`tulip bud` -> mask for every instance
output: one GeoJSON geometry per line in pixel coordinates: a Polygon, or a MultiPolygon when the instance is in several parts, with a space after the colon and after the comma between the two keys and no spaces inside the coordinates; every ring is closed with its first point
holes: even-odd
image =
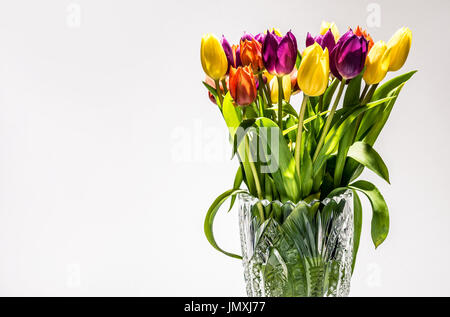
{"type": "Polygon", "coordinates": [[[328,48],[328,51],[331,52],[334,48],[336,44],[334,36],[331,30],[329,29],[324,35],[320,35],[313,38],[309,32],[307,33],[306,46],[307,47],[313,45],[315,41],[316,42],[322,47],[322,49],[328,48]]]}
{"type": "MultiPolygon", "coordinates": [[[[283,99],[288,102],[290,101],[290,97],[292,93],[292,86],[291,79],[290,75],[286,75],[282,77],[283,95],[283,99]]],[[[277,104],[278,102],[278,82],[277,77],[273,77],[271,81],[270,82],[270,88],[271,100],[273,104],[277,104]]]]}
{"type": "Polygon", "coordinates": [[[268,32],[265,37],[262,47],[262,56],[264,65],[268,72],[272,74],[272,75],[281,76],[288,74],[292,71],[295,65],[297,54],[297,44],[295,36],[289,31],[284,37],[280,37],[273,31],[272,33],[268,32]]]}
{"type": "Polygon", "coordinates": [[[380,41],[373,45],[372,50],[368,54],[366,60],[366,69],[363,75],[365,82],[370,85],[377,84],[383,80],[388,70],[390,64],[391,50],[389,49],[384,41],[380,41]]]}
{"type": "Polygon", "coordinates": [[[231,66],[235,68],[236,68],[243,65],[242,64],[240,57],[240,46],[238,45],[232,45],[233,62],[231,66]]]}
{"type": "Polygon", "coordinates": [[[299,87],[307,96],[318,96],[323,94],[327,88],[329,76],[329,56],[328,49],[323,50],[321,46],[317,43],[315,43],[305,49],[302,55],[302,61],[298,70],[297,79],[299,87]]]}
{"type": "Polygon", "coordinates": [[[320,29],[320,35],[325,35],[328,30],[331,30],[332,33],[336,42],[339,40],[340,36],[339,31],[335,23],[333,22],[322,21],[320,29]]]}
{"type": "Polygon", "coordinates": [[[338,78],[351,79],[357,76],[363,70],[367,54],[368,44],[367,40],[364,37],[355,35],[351,29],[341,37],[330,55],[330,68],[334,76],[338,78]]]}
{"type": "Polygon", "coordinates": [[[233,99],[237,105],[242,106],[246,106],[254,102],[257,95],[257,91],[255,79],[252,71],[249,66],[244,66],[246,67],[230,68],[229,89],[230,93],[233,99]]]}
{"type": "Polygon", "coordinates": [[[251,41],[247,40],[241,40],[240,45],[240,56],[242,64],[245,66],[250,65],[254,73],[258,73],[264,69],[261,50],[262,50],[262,45],[257,40],[253,39],[251,41]]]}
{"type": "Polygon", "coordinates": [[[222,46],[220,42],[216,36],[212,34],[207,34],[202,37],[201,46],[201,61],[204,72],[210,77],[215,80],[219,80],[225,76],[228,68],[228,63],[226,55],[222,46]]]}
{"type": "Polygon", "coordinates": [[[396,32],[391,38],[386,45],[391,49],[391,57],[390,62],[389,71],[396,71],[400,69],[404,64],[408,56],[411,45],[412,39],[412,33],[409,28],[403,27],[396,32]]]}
{"type": "Polygon", "coordinates": [[[229,68],[232,66],[233,66],[234,59],[233,58],[233,53],[231,45],[229,43],[224,36],[225,35],[222,35],[221,44],[226,56],[228,63],[227,73],[229,72],[229,68]]]}

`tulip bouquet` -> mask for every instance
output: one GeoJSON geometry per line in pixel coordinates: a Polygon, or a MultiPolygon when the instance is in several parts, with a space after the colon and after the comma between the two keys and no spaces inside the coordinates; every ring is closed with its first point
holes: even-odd
{"type": "MultiPolygon", "coordinates": [[[[407,28],[399,29],[386,44],[381,40],[375,43],[368,33],[360,28],[350,29],[341,36],[335,24],[323,22],[318,36],[307,33],[304,48],[299,48],[294,34],[290,31],[283,35],[276,28],[256,35],[244,34],[237,45],[232,45],[222,36],[221,40],[211,34],[204,35],[201,42],[201,64],[207,76],[204,84],[212,101],[222,116],[229,130],[233,157],[238,156],[239,164],[232,188],[217,197],[207,212],[204,227],[206,237],[213,247],[231,257],[242,258],[219,247],[213,235],[213,221],[221,205],[230,197],[232,208],[237,196],[241,201],[241,210],[249,203],[250,239],[241,224],[241,233],[244,262],[252,264],[246,271],[248,295],[300,296],[347,295],[349,287],[339,291],[353,270],[361,234],[362,210],[358,192],[365,194],[371,203],[373,213],[370,232],[376,248],[386,239],[389,229],[389,216],[387,204],[378,189],[370,182],[357,179],[366,167],[389,183],[389,175],[387,167],[373,146],[386,122],[402,88],[415,72],[408,72],[379,85],[388,72],[398,70],[405,64],[411,44],[411,31],[407,28]],[[298,110],[291,104],[291,95],[303,94],[298,110]],[[346,211],[349,196],[352,202],[350,212],[346,211]],[[257,279],[263,286],[254,287],[257,279]]],[[[247,215],[241,214],[241,223],[247,215]]]]}

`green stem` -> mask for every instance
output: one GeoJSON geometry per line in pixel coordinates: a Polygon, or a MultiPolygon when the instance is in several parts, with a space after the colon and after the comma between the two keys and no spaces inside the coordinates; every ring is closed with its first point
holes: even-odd
{"type": "MultiPolygon", "coordinates": [[[[379,84],[375,84],[371,86],[370,89],[364,97],[362,101],[361,102],[361,106],[363,106],[367,104],[372,98],[375,91],[378,85],[379,84]]],[[[355,141],[357,134],[358,131],[363,118],[366,112],[362,112],[358,117],[356,121],[355,129],[354,131],[353,142],[355,141]]],[[[366,85],[366,88],[370,87],[368,86],[370,85],[366,85]]]]}
{"type": "Polygon", "coordinates": [[[365,105],[370,102],[370,101],[372,98],[375,91],[378,86],[378,84],[375,84],[371,86],[370,89],[367,94],[364,98],[362,102],[361,101],[361,105],[365,105]]]}
{"type": "Polygon", "coordinates": [[[267,86],[264,82],[263,76],[262,73],[259,73],[258,76],[259,86],[261,89],[261,93],[263,100],[265,96],[265,101],[267,102],[267,106],[269,107],[271,106],[270,93],[270,89],[268,92],[267,87],[267,86]]]}
{"type": "Polygon", "coordinates": [[[278,124],[280,128],[281,132],[283,129],[283,116],[282,112],[283,90],[283,86],[282,81],[283,77],[281,76],[277,76],[278,86],[278,124]]]}
{"type": "Polygon", "coordinates": [[[316,160],[323,145],[324,141],[329,129],[336,110],[338,104],[342,95],[345,85],[345,79],[342,79],[339,90],[331,110],[329,116],[328,116],[324,127],[318,144],[315,151],[313,159],[313,163],[316,160]]]}
{"type": "Polygon", "coordinates": [[[215,84],[216,90],[219,100],[220,104],[219,106],[222,110],[223,102],[223,98],[220,88],[220,82],[219,80],[215,80],[215,84]]]}
{"type": "Polygon", "coordinates": [[[324,97],[323,93],[319,98],[318,105],[318,113],[321,113],[322,112],[323,104],[323,95],[324,97]]]}
{"type": "Polygon", "coordinates": [[[263,85],[267,100],[269,108],[272,105],[270,89],[269,82],[268,82],[264,84],[264,80],[263,83],[263,85]]]}
{"type": "Polygon", "coordinates": [[[366,95],[367,91],[370,86],[369,84],[365,83],[365,86],[362,93],[360,97],[360,101],[362,101],[366,95]]]}
{"type": "Polygon", "coordinates": [[[300,180],[301,180],[300,173],[300,165],[301,155],[300,157],[301,151],[300,151],[301,146],[302,134],[304,117],[307,104],[307,102],[309,98],[305,93],[303,99],[299,114],[298,125],[296,141],[295,150],[295,156],[296,170],[298,174],[300,180]]]}
{"type": "Polygon", "coordinates": [[[265,116],[265,106],[264,104],[266,99],[265,98],[264,85],[265,87],[261,72],[260,74],[259,72],[258,77],[259,84],[258,88],[261,98],[259,101],[260,114],[261,116],[265,116]]]}
{"type": "Polygon", "coordinates": [[[225,95],[229,92],[228,91],[226,81],[224,77],[222,80],[221,80],[225,95]]]}

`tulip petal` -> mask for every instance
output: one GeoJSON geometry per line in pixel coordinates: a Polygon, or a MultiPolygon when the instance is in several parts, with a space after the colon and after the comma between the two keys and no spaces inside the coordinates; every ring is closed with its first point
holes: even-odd
{"type": "Polygon", "coordinates": [[[336,45],[334,36],[330,29],[328,30],[322,38],[322,43],[319,43],[323,49],[327,48],[330,53],[334,48],[335,46],[336,45]]]}
{"type": "Polygon", "coordinates": [[[306,39],[306,47],[308,47],[314,44],[315,40],[308,31],[306,39]]]}
{"type": "Polygon", "coordinates": [[[290,36],[286,35],[281,41],[278,47],[277,53],[277,57],[276,70],[277,74],[282,75],[289,74],[295,66],[296,57],[297,53],[296,49],[296,45],[290,36]]]}
{"type": "Polygon", "coordinates": [[[339,49],[339,46],[335,46],[335,47],[331,52],[329,60],[329,67],[331,72],[334,76],[340,80],[342,80],[342,76],[339,73],[336,67],[336,61],[339,49]]]}
{"type": "Polygon", "coordinates": [[[269,32],[267,32],[263,43],[262,50],[263,62],[265,67],[269,73],[273,74],[276,72],[277,52],[278,46],[278,42],[276,38],[276,36],[269,32]]]}

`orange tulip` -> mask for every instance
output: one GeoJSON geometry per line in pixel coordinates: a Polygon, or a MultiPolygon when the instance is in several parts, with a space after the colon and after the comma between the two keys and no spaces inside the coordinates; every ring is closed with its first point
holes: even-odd
{"type": "Polygon", "coordinates": [[[246,106],[254,102],[256,98],[257,94],[256,83],[254,75],[249,65],[244,67],[238,67],[237,69],[232,67],[230,68],[229,89],[230,93],[236,104],[242,106],[246,106]]]}
{"type": "Polygon", "coordinates": [[[240,54],[242,65],[246,66],[250,66],[255,74],[263,70],[264,68],[262,57],[262,44],[253,38],[252,40],[241,40],[240,45],[240,54]]]}
{"type": "Polygon", "coordinates": [[[366,30],[363,29],[358,25],[355,31],[354,32],[355,35],[359,36],[363,36],[368,42],[368,53],[374,45],[374,41],[370,35],[371,34],[368,34],[366,30]]]}

